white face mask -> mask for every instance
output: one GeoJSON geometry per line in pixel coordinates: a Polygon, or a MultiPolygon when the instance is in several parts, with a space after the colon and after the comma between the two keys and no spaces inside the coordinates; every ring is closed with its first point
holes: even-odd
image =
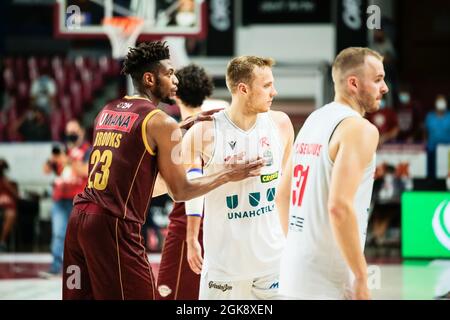
{"type": "Polygon", "coordinates": [[[399,94],[399,101],[403,104],[408,104],[410,101],[410,94],[406,92],[404,92],[399,94]]]}
{"type": "Polygon", "coordinates": [[[194,25],[196,17],[195,13],[188,11],[183,11],[176,14],[176,21],[179,26],[187,27],[190,26],[194,25]]]}
{"type": "Polygon", "coordinates": [[[446,100],[442,99],[440,99],[436,101],[435,106],[437,111],[445,111],[447,108],[447,104],[446,100]]]}

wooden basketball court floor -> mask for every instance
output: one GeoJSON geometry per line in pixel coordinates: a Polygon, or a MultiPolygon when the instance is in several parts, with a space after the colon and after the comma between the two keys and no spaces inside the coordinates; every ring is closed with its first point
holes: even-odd
{"type": "MultiPolygon", "coordinates": [[[[380,300],[428,300],[446,293],[450,291],[450,260],[421,260],[419,261],[405,261],[398,263],[390,263],[375,261],[369,264],[369,283],[373,298],[380,300]]],[[[0,254],[0,300],[61,300],[61,278],[43,279],[38,277],[38,272],[47,270],[51,261],[51,254],[0,254]]],[[[160,258],[160,254],[148,254],[155,276],[158,271],[160,258]]]]}

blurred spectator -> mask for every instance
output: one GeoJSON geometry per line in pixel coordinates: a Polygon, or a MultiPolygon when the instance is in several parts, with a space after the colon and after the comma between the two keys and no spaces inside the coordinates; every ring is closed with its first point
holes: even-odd
{"type": "Polygon", "coordinates": [[[397,81],[396,56],[396,52],[391,40],[390,40],[388,36],[383,29],[375,29],[373,42],[371,48],[380,53],[384,58],[384,66],[386,75],[385,80],[390,90],[386,95],[386,98],[389,105],[393,105],[394,101],[393,97],[395,97],[397,92],[397,81]]]}
{"type": "Polygon", "coordinates": [[[86,184],[88,175],[88,162],[90,150],[90,145],[85,140],[85,132],[80,123],[76,120],[70,120],[67,124],[65,128],[67,153],[57,147],[53,148],[51,157],[44,166],[44,173],[49,174],[53,172],[57,176],[54,182],[53,195],[53,205],[51,214],[52,218],[52,240],[51,249],[53,260],[49,271],[40,273],[41,277],[49,277],[53,275],[58,275],[61,273],[65,235],[68,221],[72,208],[72,204],[74,196],[81,192],[84,188],[86,184]]]}
{"type": "Polygon", "coordinates": [[[196,23],[197,19],[195,13],[195,9],[194,0],[178,0],[179,5],[178,10],[175,17],[175,20],[178,26],[188,27],[193,25],[196,23]]]}
{"type": "Polygon", "coordinates": [[[374,40],[372,46],[372,48],[384,56],[384,64],[393,64],[396,57],[396,52],[393,45],[391,41],[383,29],[375,29],[374,32],[374,40]]]}
{"type": "Polygon", "coordinates": [[[50,77],[49,68],[43,68],[41,75],[34,80],[31,85],[31,89],[30,93],[32,105],[37,108],[41,109],[43,111],[48,115],[50,114],[54,107],[56,98],[56,85],[54,80],[50,77]]]}
{"type": "Polygon", "coordinates": [[[397,113],[399,128],[399,132],[396,139],[400,142],[413,143],[417,142],[421,142],[423,137],[423,126],[421,113],[416,103],[412,100],[410,92],[406,89],[402,89],[399,93],[398,100],[399,102],[396,109],[397,113]]]}
{"type": "Polygon", "coordinates": [[[24,141],[28,142],[51,141],[51,133],[50,128],[49,119],[46,113],[42,110],[38,108],[34,107],[30,107],[13,125],[13,131],[18,133],[24,141]]]}
{"type": "Polygon", "coordinates": [[[173,25],[184,27],[190,27],[196,24],[197,20],[197,17],[195,13],[195,5],[194,0],[177,0],[170,3],[166,1],[161,1],[157,2],[157,9],[158,13],[156,23],[158,26],[162,26],[173,25]]]}
{"type": "Polygon", "coordinates": [[[395,233],[389,236],[387,234],[388,229],[400,231],[400,212],[401,196],[404,191],[412,189],[412,180],[409,175],[408,165],[402,163],[396,169],[393,165],[383,164],[377,167],[376,176],[374,184],[373,197],[374,208],[370,220],[370,233],[368,239],[369,244],[382,245],[389,242],[399,243],[399,234],[395,233]]]}
{"type": "Polygon", "coordinates": [[[17,205],[18,194],[17,185],[6,176],[6,172],[9,168],[8,163],[4,159],[0,159],[0,213],[3,217],[3,224],[2,229],[0,235],[0,252],[5,252],[7,248],[6,242],[11,231],[14,225],[16,219],[17,205]]]}
{"type": "Polygon", "coordinates": [[[426,115],[425,124],[427,144],[427,152],[428,156],[427,160],[428,178],[435,178],[436,174],[436,150],[438,144],[450,144],[450,114],[447,110],[447,101],[445,95],[437,95],[435,102],[435,111],[431,111],[426,115]]]}
{"type": "Polygon", "coordinates": [[[377,112],[373,113],[367,115],[367,119],[377,127],[379,131],[380,136],[379,143],[380,146],[387,142],[392,142],[396,138],[399,131],[399,127],[397,115],[395,112],[390,106],[386,104],[386,100],[382,99],[380,103],[380,108],[377,112]]]}

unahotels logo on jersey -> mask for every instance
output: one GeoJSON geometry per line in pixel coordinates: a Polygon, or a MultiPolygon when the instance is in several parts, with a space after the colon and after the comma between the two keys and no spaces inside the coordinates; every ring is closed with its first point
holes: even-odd
{"type": "MultiPolygon", "coordinates": [[[[274,210],[275,206],[273,202],[275,198],[275,188],[269,188],[266,192],[265,196],[269,204],[267,205],[260,206],[261,198],[261,192],[248,193],[248,203],[252,208],[247,210],[235,211],[228,211],[228,219],[238,219],[251,218],[263,215],[271,212],[274,210]]],[[[226,197],[226,201],[227,207],[231,210],[236,209],[239,204],[239,199],[238,195],[232,195],[226,197]]]]}
{"type": "Polygon", "coordinates": [[[443,200],[438,206],[435,210],[434,215],[432,221],[432,225],[434,233],[439,242],[447,249],[450,250],[450,200],[443,200]]]}

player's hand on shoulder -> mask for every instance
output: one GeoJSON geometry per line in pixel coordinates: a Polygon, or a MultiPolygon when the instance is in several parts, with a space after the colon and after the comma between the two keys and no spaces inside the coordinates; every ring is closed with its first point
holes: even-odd
{"type": "Polygon", "coordinates": [[[222,110],[223,109],[211,109],[213,110],[204,111],[194,116],[189,117],[182,121],[181,121],[179,125],[181,129],[183,129],[187,130],[193,126],[196,123],[204,121],[212,121],[213,119],[213,114],[222,110]]]}

